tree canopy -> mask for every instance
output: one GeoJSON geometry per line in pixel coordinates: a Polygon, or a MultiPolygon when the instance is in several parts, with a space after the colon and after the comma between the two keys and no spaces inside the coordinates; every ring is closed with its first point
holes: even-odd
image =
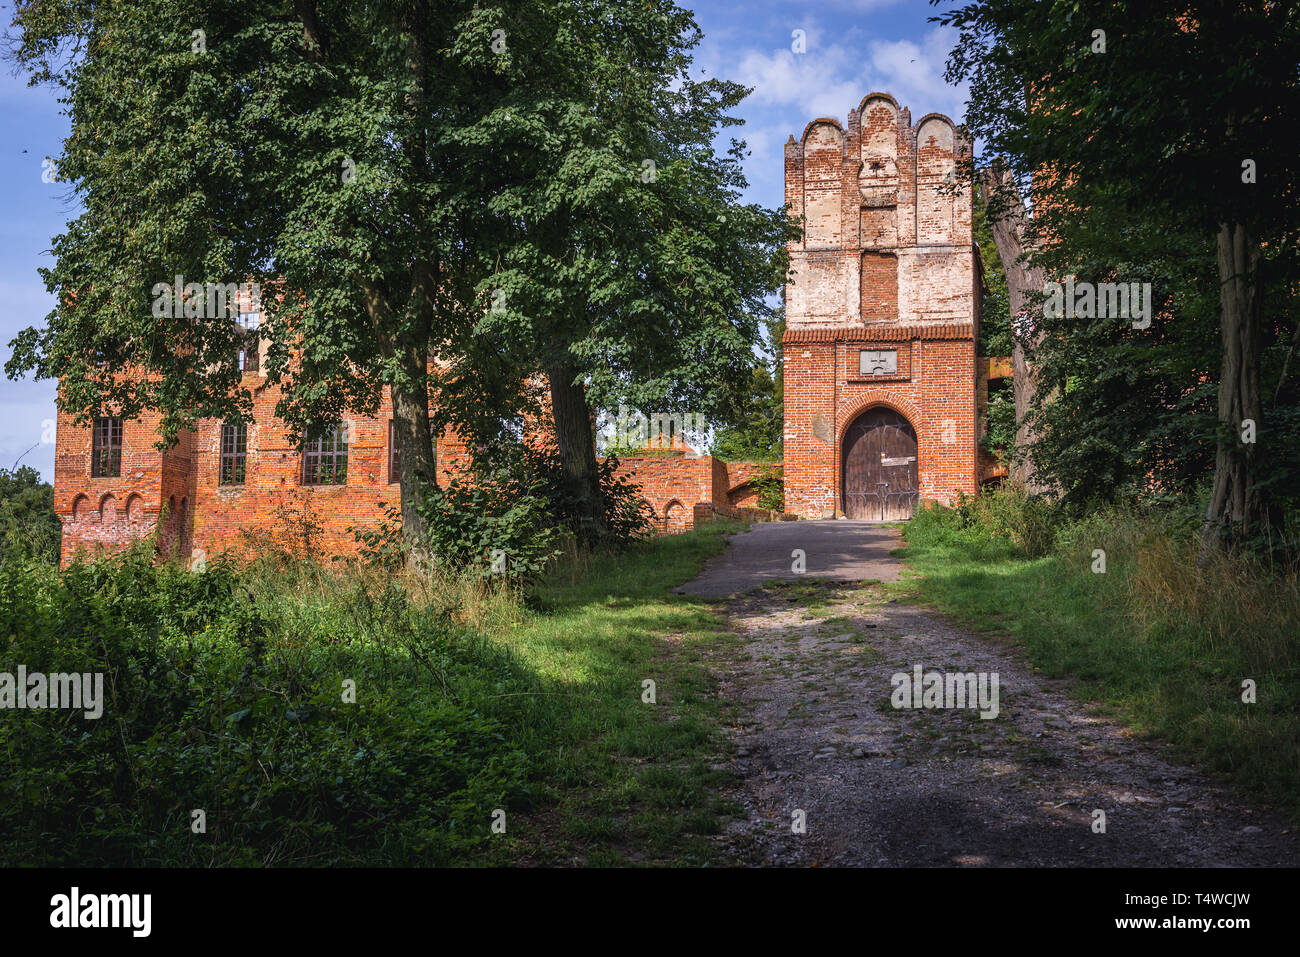
{"type": "Polygon", "coordinates": [[[1071,501],[1109,499],[1152,488],[1186,498],[1204,495],[1205,542],[1281,542],[1287,513],[1294,512],[1300,430],[1294,408],[1295,289],[1300,270],[1296,244],[1300,213],[1293,131],[1300,116],[1300,17],[1293,5],[1228,2],[980,0],[947,10],[937,19],[960,30],[946,76],[972,84],[966,124],[983,146],[984,162],[999,158],[1032,201],[1037,264],[1051,281],[1149,283],[1154,302],[1150,323],[1097,314],[1036,317],[1034,366],[1041,379],[1033,412],[1040,438],[1032,452],[1043,473],[1071,501]],[[1211,487],[1199,480],[1214,463],[1211,487]]]}

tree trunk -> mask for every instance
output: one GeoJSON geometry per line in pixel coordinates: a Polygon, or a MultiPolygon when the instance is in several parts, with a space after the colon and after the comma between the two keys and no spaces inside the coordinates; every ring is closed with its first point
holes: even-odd
{"type": "Polygon", "coordinates": [[[579,371],[570,365],[557,365],[547,370],[550,385],[551,409],[556,443],[566,483],[579,506],[580,535],[590,540],[599,537],[604,530],[604,518],[598,478],[594,427],[586,399],[585,386],[578,381],[579,371]]]}
{"type": "Polygon", "coordinates": [[[1016,453],[1012,464],[1011,481],[1033,492],[1042,492],[1045,487],[1037,481],[1030,452],[1036,437],[1024,419],[1031,406],[1037,387],[1032,366],[1028,362],[1023,344],[1025,335],[1035,347],[1043,336],[1025,322],[1027,306],[1043,288],[1042,270],[1028,266],[1021,257],[1027,248],[1026,233],[1027,218],[1024,203],[1008,170],[996,161],[990,169],[984,171],[981,182],[983,199],[997,249],[1006,276],[1015,345],[1013,349],[1013,395],[1017,422],[1016,453]]]}
{"type": "Polygon", "coordinates": [[[1259,532],[1273,520],[1267,500],[1254,482],[1257,472],[1257,445],[1253,439],[1262,425],[1262,404],[1260,386],[1261,321],[1257,282],[1260,247],[1242,223],[1222,223],[1217,236],[1217,256],[1221,287],[1220,299],[1222,356],[1219,389],[1219,428],[1214,483],[1201,534],[1200,559],[1203,564],[1211,552],[1227,542],[1238,542],[1253,532],[1259,532]]]}
{"type": "Polygon", "coordinates": [[[417,508],[423,489],[437,481],[430,416],[427,361],[429,332],[428,319],[433,304],[427,295],[432,268],[419,268],[413,281],[413,294],[424,302],[425,322],[408,336],[393,335],[394,322],[386,293],[375,284],[363,282],[366,308],[384,359],[396,362],[398,374],[390,387],[394,426],[393,442],[397,450],[402,540],[410,547],[408,564],[412,567],[425,566],[428,555],[424,545],[426,525],[417,508]]]}
{"type": "Polygon", "coordinates": [[[391,387],[395,445],[397,451],[403,540],[412,546],[412,559],[415,564],[423,563],[426,526],[417,508],[423,490],[436,483],[436,468],[429,411],[429,398],[424,357],[418,350],[413,349],[403,352],[403,378],[391,387]]]}

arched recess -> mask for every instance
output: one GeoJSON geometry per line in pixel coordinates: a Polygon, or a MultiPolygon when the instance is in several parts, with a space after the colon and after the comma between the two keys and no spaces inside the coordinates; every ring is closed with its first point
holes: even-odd
{"type": "Polygon", "coordinates": [[[866,389],[855,404],[846,407],[837,421],[836,441],[842,442],[847,431],[857,417],[874,406],[886,406],[898,412],[914,425],[923,422],[924,418],[919,407],[905,396],[892,389],[880,387],[866,389]]]}
{"type": "Polygon", "coordinates": [[[949,244],[954,242],[954,195],[944,189],[956,181],[956,132],[951,120],[941,114],[930,114],[918,122],[916,140],[917,244],[949,244]]]}
{"type": "Polygon", "coordinates": [[[672,500],[664,507],[664,532],[673,533],[685,531],[686,527],[686,509],[679,500],[672,500]]]}
{"type": "MultiPolygon", "coordinates": [[[[895,100],[887,94],[874,93],[864,98],[859,107],[860,122],[861,126],[859,188],[863,205],[868,208],[864,213],[864,224],[871,220],[872,228],[864,229],[864,245],[876,245],[866,240],[877,233],[884,234],[891,232],[888,221],[894,217],[894,209],[898,201],[899,179],[898,161],[899,109],[895,100]]],[[[895,242],[882,242],[881,245],[894,245],[896,241],[896,227],[891,231],[895,242]]]]}
{"type": "Polygon", "coordinates": [[[906,416],[888,405],[878,404],[864,410],[850,422],[843,435],[841,461],[841,507],[848,518],[876,521],[902,521],[912,517],[919,495],[918,443],[915,428],[906,416]]]}
{"type": "Polygon", "coordinates": [[[809,124],[805,131],[803,143],[803,212],[805,219],[804,249],[837,248],[842,244],[843,235],[842,222],[841,178],[843,170],[845,135],[836,120],[820,119],[809,124]]]}
{"type": "Polygon", "coordinates": [[[107,524],[116,523],[118,516],[117,498],[111,493],[106,493],[101,499],[99,505],[100,524],[107,524]]]}
{"type": "Polygon", "coordinates": [[[169,496],[166,507],[166,513],[162,524],[162,528],[157,541],[159,550],[165,555],[170,555],[175,541],[175,532],[177,525],[177,504],[175,496],[169,496]]]}
{"type": "Polygon", "coordinates": [[[738,484],[728,492],[728,504],[734,507],[757,507],[760,491],[754,481],[750,480],[738,484]]]}
{"type": "Polygon", "coordinates": [[[133,493],[127,499],[124,511],[126,520],[131,523],[136,524],[143,521],[143,499],[139,494],[133,493]]]}
{"type": "Polygon", "coordinates": [[[90,508],[90,502],[88,497],[84,494],[78,494],[73,500],[71,514],[73,523],[80,523],[86,521],[90,508]]]}
{"type": "Polygon", "coordinates": [[[180,555],[187,558],[190,553],[190,518],[187,497],[182,497],[178,506],[177,529],[177,539],[180,555]]]}

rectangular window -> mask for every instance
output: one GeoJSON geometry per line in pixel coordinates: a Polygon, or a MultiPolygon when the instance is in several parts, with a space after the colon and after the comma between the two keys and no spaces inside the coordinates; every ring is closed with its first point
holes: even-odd
{"type": "Polygon", "coordinates": [[[243,484],[246,476],[247,434],[247,424],[236,424],[224,423],[222,427],[219,478],[219,485],[243,484]]]}
{"type": "Polygon", "coordinates": [[[92,437],[92,454],[91,473],[92,477],[120,477],[123,423],[119,417],[100,417],[95,420],[92,437]]]}
{"type": "Polygon", "coordinates": [[[259,368],[259,348],[256,336],[246,336],[244,345],[239,351],[239,369],[244,372],[257,372],[259,368]]]}
{"type": "Polygon", "coordinates": [[[346,485],[348,448],[346,423],[335,423],[324,428],[318,437],[309,439],[306,444],[303,460],[303,485],[346,485]]]}

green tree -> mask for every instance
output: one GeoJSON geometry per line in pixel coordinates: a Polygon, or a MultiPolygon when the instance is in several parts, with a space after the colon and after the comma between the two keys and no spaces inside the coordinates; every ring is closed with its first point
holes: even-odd
{"type": "Polygon", "coordinates": [[[519,368],[540,369],[548,383],[555,440],[572,501],[586,502],[587,534],[599,535],[604,508],[598,477],[593,412],[624,404],[651,413],[694,413],[715,417],[752,386],[753,350],[762,324],[774,314],[768,299],[785,279],[785,241],[797,232],[784,212],[741,202],[743,144],[735,140],[720,154],[712,145],[723,131],[740,123],[730,113],[748,92],[737,84],[689,77],[690,53],[701,37],[690,13],[668,3],[593,2],[554,4],[563,28],[557,36],[511,61],[491,138],[463,137],[457,145],[469,167],[495,173],[462,199],[480,215],[474,235],[492,238],[482,250],[495,266],[479,288],[494,304],[477,328],[476,348],[488,347],[519,368]]]}
{"type": "Polygon", "coordinates": [[[785,328],[783,304],[777,313],[764,323],[765,330],[763,351],[755,355],[747,387],[731,393],[722,413],[723,417],[716,430],[711,454],[728,461],[781,461],[783,448],[783,385],[782,338],[785,328]]]}
{"type": "MultiPolygon", "coordinates": [[[[1292,4],[1086,0],[983,0],[959,6],[938,18],[961,32],[948,64],[948,79],[971,81],[967,125],[991,155],[1005,156],[1013,182],[1033,196],[1035,233],[1046,248],[1037,263],[1061,279],[1090,260],[1097,274],[1122,282],[1151,281],[1158,308],[1197,297],[1183,282],[1211,255],[1217,303],[1217,412],[1207,440],[1215,444],[1214,468],[1202,536],[1206,549],[1225,539],[1239,543],[1281,532],[1280,480],[1296,435],[1287,432],[1288,416],[1265,409],[1265,380],[1271,359],[1292,339],[1291,290],[1298,275],[1295,235],[1300,221],[1293,131],[1300,117],[1300,14],[1292,4]],[[1200,259],[1186,270],[1166,272],[1167,250],[1176,245],[1199,247],[1200,259]],[[1260,440],[1242,439],[1252,422],[1260,440]]],[[[1199,389],[1197,314],[1174,318],[1160,311],[1147,329],[1094,327],[1091,375],[1128,376],[1127,357],[1140,356],[1180,393],[1156,395],[1157,412],[1142,419],[1146,436],[1178,419],[1185,433],[1201,424],[1186,405],[1199,389]],[[1193,375],[1177,382],[1175,371],[1193,375]]],[[[1096,436],[1117,406],[1081,407],[1069,392],[1054,396],[1044,383],[1037,404],[1061,402],[1096,436]]],[[[1126,386],[1133,406],[1151,409],[1140,370],[1126,386]]],[[[1049,331],[1039,351],[1058,349],[1049,331]]],[[[1121,429],[1133,426],[1116,418],[1110,424],[1121,429]]],[[[1280,380],[1277,392],[1294,388],[1280,380]]]]}
{"type": "Polygon", "coordinates": [[[988,211],[977,184],[975,200],[972,205],[972,222],[975,241],[979,251],[983,289],[978,346],[979,355],[985,357],[1009,357],[1015,347],[1011,329],[1009,296],[1006,277],[988,219],[988,211]]]}
{"type": "Polygon", "coordinates": [[[0,469],[0,560],[17,560],[26,558],[53,563],[58,562],[60,554],[61,526],[53,507],[53,487],[42,481],[38,472],[29,466],[21,466],[14,470],[0,469]]]}

